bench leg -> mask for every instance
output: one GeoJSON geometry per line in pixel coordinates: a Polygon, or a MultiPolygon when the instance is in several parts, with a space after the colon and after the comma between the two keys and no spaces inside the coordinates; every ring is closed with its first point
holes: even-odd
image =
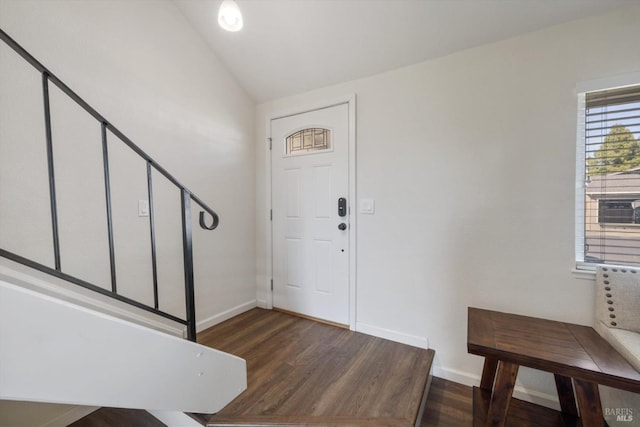
{"type": "Polygon", "coordinates": [[[575,379],[576,394],[582,423],[582,427],[601,427],[605,426],[605,422],[603,416],[601,403],[598,386],[597,384],[581,380],[575,379]]]}
{"type": "Polygon", "coordinates": [[[484,365],[480,385],[480,389],[489,391],[493,389],[494,381],[498,365],[498,360],[489,357],[485,357],[484,365]]]}
{"type": "Polygon", "coordinates": [[[578,413],[574,391],[572,381],[570,377],[563,376],[558,374],[554,375],[560,405],[562,412],[577,417],[578,413]]]}
{"type": "Polygon", "coordinates": [[[487,418],[487,426],[496,427],[504,427],[506,423],[509,407],[517,374],[519,367],[516,363],[500,362],[498,368],[487,418]]]}

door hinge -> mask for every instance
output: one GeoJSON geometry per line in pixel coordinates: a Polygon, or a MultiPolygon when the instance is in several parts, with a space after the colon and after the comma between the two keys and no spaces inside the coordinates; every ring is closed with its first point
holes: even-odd
{"type": "Polygon", "coordinates": [[[273,279],[271,279],[270,283],[271,291],[273,291],[273,279]]]}
{"type": "Polygon", "coordinates": [[[272,150],[272,138],[268,137],[270,138],[267,138],[269,143],[269,149],[272,150]]]}
{"type": "Polygon", "coordinates": [[[271,222],[273,218],[273,212],[271,208],[270,210],[270,218],[271,222]]]}

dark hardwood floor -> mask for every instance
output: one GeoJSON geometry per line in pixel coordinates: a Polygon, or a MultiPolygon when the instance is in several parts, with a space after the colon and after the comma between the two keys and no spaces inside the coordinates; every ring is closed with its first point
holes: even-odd
{"type": "MultiPolygon", "coordinates": [[[[471,387],[466,386],[439,378],[433,377],[422,422],[420,427],[472,427],[472,391],[471,387]]],[[[103,408],[74,423],[71,427],[127,427],[131,426],[150,427],[164,427],[162,423],[154,419],[150,420],[150,416],[142,411],[132,411],[124,409],[110,408],[103,408]]],[[[196,418],[204,425],[211,415],[201,415],[196,418]]]]}
{"type": "MultiPolygon", "coordinates": [[[[272,311],[255,309],[198,334],[198,342],[235,354],[247,360],[249,388],[217,415],[195,415],[202,424],[219,425],[265,424],[278,425],[380,425],[395,426],[412,425],[421,397],[427,370],[431,367],[433,352],[396,343],[272,311]]],[[[472,425],[472,388],[433,377],[421,423],[421,427],[450,426],[463,427],[472,425]]],[[[73,424],[74,427],[131,426],[157,427],[163,423],[147,424],[146,416],[136,423],[127,418],[117,419],[121,411],[126,418],[132,414],[125,410],[104,408],[73,424]]]]}
{"type": "Polygon", "coordinates": [[[161,422],[146,411],[129,409],[115,408],[101,408],[96,411],[69,425],[69,427],[167,427],[161,422]]]}
{"type": "Polygon", "coordinates": [[[472,403],[472,388],[461,384],[442,379],[437,377],[433,377],[422,422],[421,427],[471,427],[473,422],[472,403]]]}
{"type": "Polygon", "coordinates": [[[413,426],[417,416],[435,352],[409,346],[270,310],[254,309],[213,327],[198,335],[198,342],[241,357],[247,361],[248,389],[208,421],[210,425],[248,424],[275,425],[378,425],[413,426]]]}

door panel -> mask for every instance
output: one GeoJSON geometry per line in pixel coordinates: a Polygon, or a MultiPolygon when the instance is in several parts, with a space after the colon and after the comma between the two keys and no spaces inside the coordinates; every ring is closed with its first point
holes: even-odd
{"type": "Polygon", "coordinates": [[[330,219],[333,205],[331,183],[332,165],[315,165],[313,171],[314,190],[315,202],[315,219],[330,219]]]}
{"type": "Polygon", "coordinates": [[[328,294],[332,294],[332,282],[331,278],[332,264],[332,255],[331,257],[332,242],[324,240],[314,240],[315,252],[315,285],[316,291],[328,294]]]}
{"type": "Polygon", "coordinates": [[[272,120],[271,124],[272,156],[273,262],[273,303],[274,307],[346,325],[349,321],[349,229],[338,229],[339,223],[349,224],[349,216],[338,217],[338,199],[343,198],[349,200],[348,164],[349,160],[348,104],[331,107],[272,120]]]}
{"type": "Polygon", "coordinates": [[[295,288],[301,288],[301,284],[303,283],[303,276],[304,264],[302,256],[303,252],[303,243],[301,239],[293,238],[286,238],[286,248],[285,261],[287,265],[286,285],[295,288]]]}

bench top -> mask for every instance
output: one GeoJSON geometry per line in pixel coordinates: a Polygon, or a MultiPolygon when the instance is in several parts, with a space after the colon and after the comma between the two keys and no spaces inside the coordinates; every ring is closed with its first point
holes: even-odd
{"type": "Polygon", "coordinates": [[[509,362],[557,374],[634,392],[640,393],[640,373],[632,366],[606,341],[591,327],[562,322],[468,307],[468,334],[467,345],[469,353],[509,362]]]}

